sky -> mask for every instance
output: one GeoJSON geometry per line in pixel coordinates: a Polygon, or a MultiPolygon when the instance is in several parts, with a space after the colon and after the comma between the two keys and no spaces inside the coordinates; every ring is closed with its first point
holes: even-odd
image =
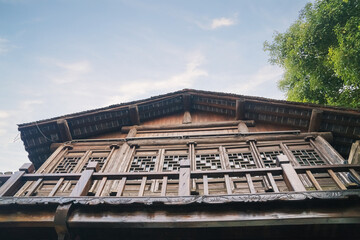
{"type": "Polygon", "coordinates": [[[115,1],[105,0],[99,1],[61,0],[0,0],[0,172],[15,171],[24,163],[29,161],[17,128],[17,124],[45,119],[67,114],[150,97],[186,88],[224,92],[278,99],[285,99],[284,93],[277,90],[277,83],[281,78],[283,70],[268,63],[268,53],[263,51],[263,44],[265,40],[271,41],[275,31],[284,32],[296,19],[307,1],[301,0],[224,0],[220,1],[204,0],[159,1],[121,0],[115,1]]]}

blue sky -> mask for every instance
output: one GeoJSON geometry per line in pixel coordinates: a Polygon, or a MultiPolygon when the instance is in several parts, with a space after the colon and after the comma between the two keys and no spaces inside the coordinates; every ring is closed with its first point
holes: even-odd
{"type": "Polygon", "coordinates": [[[16,124],[44,119],[66,114],[148,97],[186,88],[227,92],[280,99],[284,99],[284,94],[277,89],[277,81],[281,78],[283,71],[277,67],[269,64],[267,55],[263,50],[263,42],[271,39],[274,31],[284,32],[295,20],[307,1],[300,0],[236,1],[140,1],[136,0],[110,1],[92,1],[0,0],[0,171],[15,170],[23,163],[28,161],[27,154],[19,137],[16,124]]]}

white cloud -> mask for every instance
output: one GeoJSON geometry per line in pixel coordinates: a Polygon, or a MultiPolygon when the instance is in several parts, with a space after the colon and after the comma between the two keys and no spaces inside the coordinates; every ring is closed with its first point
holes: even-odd
{"type": "Polygon", "coordinates": [[[49,74],[47,74],[51,81],[57,84],[62,84],[71,83],[83,79],[84,75],[85,75],[92,71],[92,68],[90,62],[86,60],[74,62],[65,62],[57,60],[51,59],[42,59],[44,60],[53,68],[49,74]]]}
{"type": "Polygon", "coordinates": [[[0,119],[8,118],[10,115],[10,113],[2,110],[0,110],[0,119]]]}
{"type": "Polygon", "coordinates": [[[124,102],[139,98],[138,95],[143,95],[150,92],[155,90],[168,91],[172,91],[177,90],[183,88],[187,88],[191,87],[196,80],[200,77],[208,75],[207,71],[200,68],[200,67],[204,60],[204,56],[199,53],[194,53],[196,54],[191,55],[184,72],[170,76],[169,78],[161,80],[151,80],[153,79],[139,81],[135,81],[128,84],[122,85],[120,89],[116,95],[111,97],[106,105],[124,102]]]}
{"type": "Polygon", "coordinates": [[[232,92],[246,95],[250,92],[258,92],[257,89],[262,87],[260,86],[266,83],[271,82],[275,85],[281,78],[283,73],[282,69],[276,66],[270,65],[266,65],[261,68],[255,73],[251,75],[247,75],[239,76],[239,83],[232,88],[225,91],[232,92]]]}
{"type": "Polygon", "coordinates": [[[211,24],[210,27],[212,29],[216,29],[222,27],[230,26],[235,24],[235,21],[234,20],[229,18],[226,18],[222,17],[224,18],[219,18],[213,19],[211,24]]]}

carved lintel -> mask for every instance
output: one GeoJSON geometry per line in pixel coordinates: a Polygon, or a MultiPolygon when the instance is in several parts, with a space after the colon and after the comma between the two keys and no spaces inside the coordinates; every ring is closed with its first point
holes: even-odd
{"type": "Polygon", "coordinates": [[[57,123],[59,130],[61,141],[64,142],[70,141],[72,140],[72,136],[66,119],[61,119],[57,120],[57,123]]]}
{"type": "Polygon", "coordinates": [[[245,99],[237,99],[236,102],[236,116],[235,114],[236,120],[243,120],[245,117],[245,99]]]}
{"type": "Polygon", "coordinates": [[[319,109],[313,109],[312,112],[309,124],[308,132],[314,132],[319,131],[322,119],[322,117],[323,111],[319,109]]]}
{"type": "Polygon", "coordinates": [[[316,199],[344,199],[356,196],[360,197],[360,189],[350,189],[342,191],[340,190],[328,191],[317,191],[295,192],[290,192],[246,194],[238,194],[214,196],[210,195],[206,196],[184,196],[180,197],[176,196],[156,197],[136,198],[138,197],[92,197],[88,196],[78,197],[30,197],[0,197],[0,205],[10,205],[15,204],[24,205],[55,204],[67,204],[72,203],[84,205],[124,205],[141,203],[146,205],[157,204],[161,202],[167,205],[179,204],[183,205],[204,203],[219,204],[234,202],[265,202],[283,200],[291,201],[293,200],[316,199]]]}
{"type": "Polygon", "coordinates": [[[140,119],[139,115],[138,106],[136,105],[133,105],[129,106],[129,109],[130,121],[132,125],[140,125],[140,119]]]}

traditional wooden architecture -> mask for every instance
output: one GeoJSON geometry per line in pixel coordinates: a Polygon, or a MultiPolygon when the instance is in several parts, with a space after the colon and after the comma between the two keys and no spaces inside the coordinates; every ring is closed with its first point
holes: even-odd
{"type": "MultiPolygon", "coordinates": [[[[346,162],[352,145],[360,137],[360,111],[355,110],[229,94],[185,89],[180,91],[147,99],[20,125],[19,130],[30,160],[33,164],[25,164],[16,173],[0,175],[0,239],[109,239],[114,238],[191,239],[286,239],[323,238],[331,239],[359,237],[360,231],[360,181],[358,161],[346,162]]],[[[358,143],[353,148],[351,156],[359,156],[358,143]]]]}

